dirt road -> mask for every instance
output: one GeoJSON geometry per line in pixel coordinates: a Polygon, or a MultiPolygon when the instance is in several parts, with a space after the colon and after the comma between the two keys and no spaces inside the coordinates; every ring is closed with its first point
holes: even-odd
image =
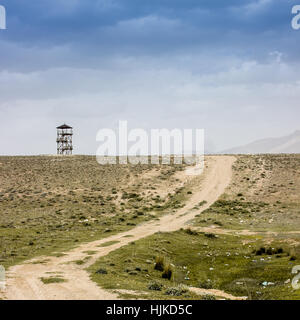
{"type": "MultiPolygon", "coordinates": [[[[196,214],[206,209],[218,199],[230,182],[232,173],[232,165],[235,160],[235,157],[223,156],[217,156],[215,157],[209,157],[208,166],[204,171],[201,184],[186,205],[175,213],[162,216],[159,221],[153,221],[142,224],[129,231],[118,234],[101,240],[83,244],[72,250],[67,252],[65,256],[57,257],[41,257],[33,259],[22,264],[11,267],[7,273],[7,287],[2,298],[7,299],[73,299],[77,300],[92,299],[99,299],[103,300],[112,299],[116,299],[118,295],[102,289],[89,279],[89,274],[84,270],[90,265],[94,263],[98,258],[131,242],[146,237],[159,231],[168,232],[177,230],[187,224],[189,220],[193,219],[196,214]],[[58,275],[67,280],[66,282],[49,284],[45,284],[40,280],[43,277],[49,278],[52,275],[58,275]],[[97,251],[84,265],[77,265],[73,261],[84,259],[87,255],[86,251],[97,251]],[[199,211],[191,210],[194,206],[205,199],[207,202],[199,211]],[[120,241],[108,247],[100,247],[98,246],[109,241],[120,241]]],[[[228,298],[228,294],[224,293],[224,298],[228,298]]],[[[217,293],[222,296],[222,292],[217,293]]]]}

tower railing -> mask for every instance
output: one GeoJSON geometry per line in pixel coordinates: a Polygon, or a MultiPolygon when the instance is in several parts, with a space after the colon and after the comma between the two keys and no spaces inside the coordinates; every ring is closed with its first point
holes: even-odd
{"type": "Polygon", "coordinates": [[[57,140],[56,138],[57,146],[57,154],[60,155],[71,155],[73,150],[72,140],[73,132],[73,128],[68,126],[65,124],[57,128],[57,140]]]}

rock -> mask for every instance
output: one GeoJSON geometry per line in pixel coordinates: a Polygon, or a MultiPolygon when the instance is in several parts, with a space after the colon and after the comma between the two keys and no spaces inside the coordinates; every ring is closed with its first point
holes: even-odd
{"type": "Polygon", "coordinates": [[[270,282],[265,281],[261,284],[266,287],[266,286],[270,286],[275,284],[276,283],[270,282]]]}

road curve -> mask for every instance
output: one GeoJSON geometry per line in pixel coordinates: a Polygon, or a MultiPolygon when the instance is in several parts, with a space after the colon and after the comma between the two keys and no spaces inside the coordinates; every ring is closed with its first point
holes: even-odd
{"type": "MultiPolygon", "coordinates": [[[[232,172],[232,168],[235,158],[231,156],[212,156],[207,163],[210,164],[205,169],[198,190],[192,196],[186,205],[175,213],[163,216],[158,220],[144,223],[128,231],[117,234],[104,239],[83,244],[67,252],[65,256],[59,257],[40,257],[9,268],[7,275],[7,284],[6,289],[2,294],[1,298],[11,300],[20,300],[24,299],[33,300],[108,300],[117,299],[118,295],[101,288],[91,281],[88,272],[84,270],[99,258],[129,243],[151,235],[159,231],[166,232],[171,232],[180,229],[198,214],[213,204],[222,194],[231,181],[232,172]],[[48,277],[57,274],[66,279],[66,282],[49,284],[45,285],[40,279],[42,277],[48,277]],[[82,266],[72,263],[76,260],[83,260],[87,255],[85,252],[90,250],[98,252],[82,266]],[[191,210],[194,206],[205,199],[208,202],[198,210],[191,210]],[[109,241],[120,241],[108,247],[98,247],[102,244],[109,241]],[[43,259],[44,263],[37,263],[43,259]]],[[[224,299],[228,296],[224,292],[224,299]]]]}

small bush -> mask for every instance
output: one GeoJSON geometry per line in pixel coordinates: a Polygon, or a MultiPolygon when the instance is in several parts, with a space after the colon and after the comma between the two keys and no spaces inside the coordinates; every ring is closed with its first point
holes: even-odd
{"type": "Polygon", "coordinates": [[[165,260],[163,256],[157,256],[155,259],[155,265],[154,269],[159,271],[163,271],[164,269],[165,260]]]}
{"type": "Polygon", "coordinates": [[[40,278],[43,283],[45,284],[60,283],[65,282],[66,280],[62,278],[58,277],[51,277],[47,278],[41,277],[43,278],[40,278]]]}
{"type": "Polygon", "coordinates": [[[215,221],[214,224],[219,226],[223,226],[222,222],[218,221],[215,221]]]}
{"type": "Polygon", "coordinates": [[[279,248],[273,249],[270,247],[266,249],[265,247],[261,247],[260,249],[256,250],[254,250],[255,255],[259,256],[262,255],[266,254],[267,255],[275,255],[284,253],[284,251],[281,247],[279,248]]]}
{"type": "Polygon", "coordinates": [[[108,273],[106,269],[101,268],[95,272],[98,274],[107,274],[108,273]]]}
{"type": "Polygon", "coordinates": [[[210,281],[206,280],[204,281],[200,281],[199,284],[199,288],[206,289],[212,289],[213,287],[213,283],[210,281]]]}
{"type": "Polygon", "coordinates": [[[266,251],[265,247],[261,247],[260,249],[263,255],[264,253],[265,255],[266,251]]]}
{"type": "Polygon", "coordinates": [[[260,249],[254,251],[255,255],[259,256],[266,253],[266,251],[265,247],[261,247],[260,249]]]}
{"type": "Polygon", "coordinates": [[[278,248],[278,250],[277,248],[275,252],[276,254],[280,254],[284,253],[284,250],[282,248],[278,248]]]}
{"type": "Polygon", "coordinates": [[[173,270],[172,266],[170,264],[166,264],[168,265],[165,265],[164,270],[163,268],[162,278],[170,280],[172,278],[173,270]]]}
{"type": "Polygon", "coordinates": [[[202,298],[202,300],[216,300],[216,297],[212,295],[206,294],[208,295],[203,295],[202,298]]]}
{"type": "Polygon", "coordinates": [[[193,230],[190,228],[189,228],[185,230],[186,233],[190,235],[198,235],[198,232],[193,230]]]}
{"type": "Polygon", "coordinates": [[[173,287],[167,288],[167,290],[165,292],[166,295],[173,296],[179,296],[183,295],[183,294],[188,292],[188,289],[184,286],[181,285],[177,287],[173,287]]]}
{"type": "Polygon", "coordinates": [[[150,282],[148,286],[149,291],[150,290],[157,291],[161,291],[163,286],[163,285],[157,282],[150,282]]]}
{"type": "Polygon", "coordinates": [[[217,236],[215,234],[211,233],[205,233],[205,235],[204,233],[205,237],[212,239],[217,238],[217,236]]]}

